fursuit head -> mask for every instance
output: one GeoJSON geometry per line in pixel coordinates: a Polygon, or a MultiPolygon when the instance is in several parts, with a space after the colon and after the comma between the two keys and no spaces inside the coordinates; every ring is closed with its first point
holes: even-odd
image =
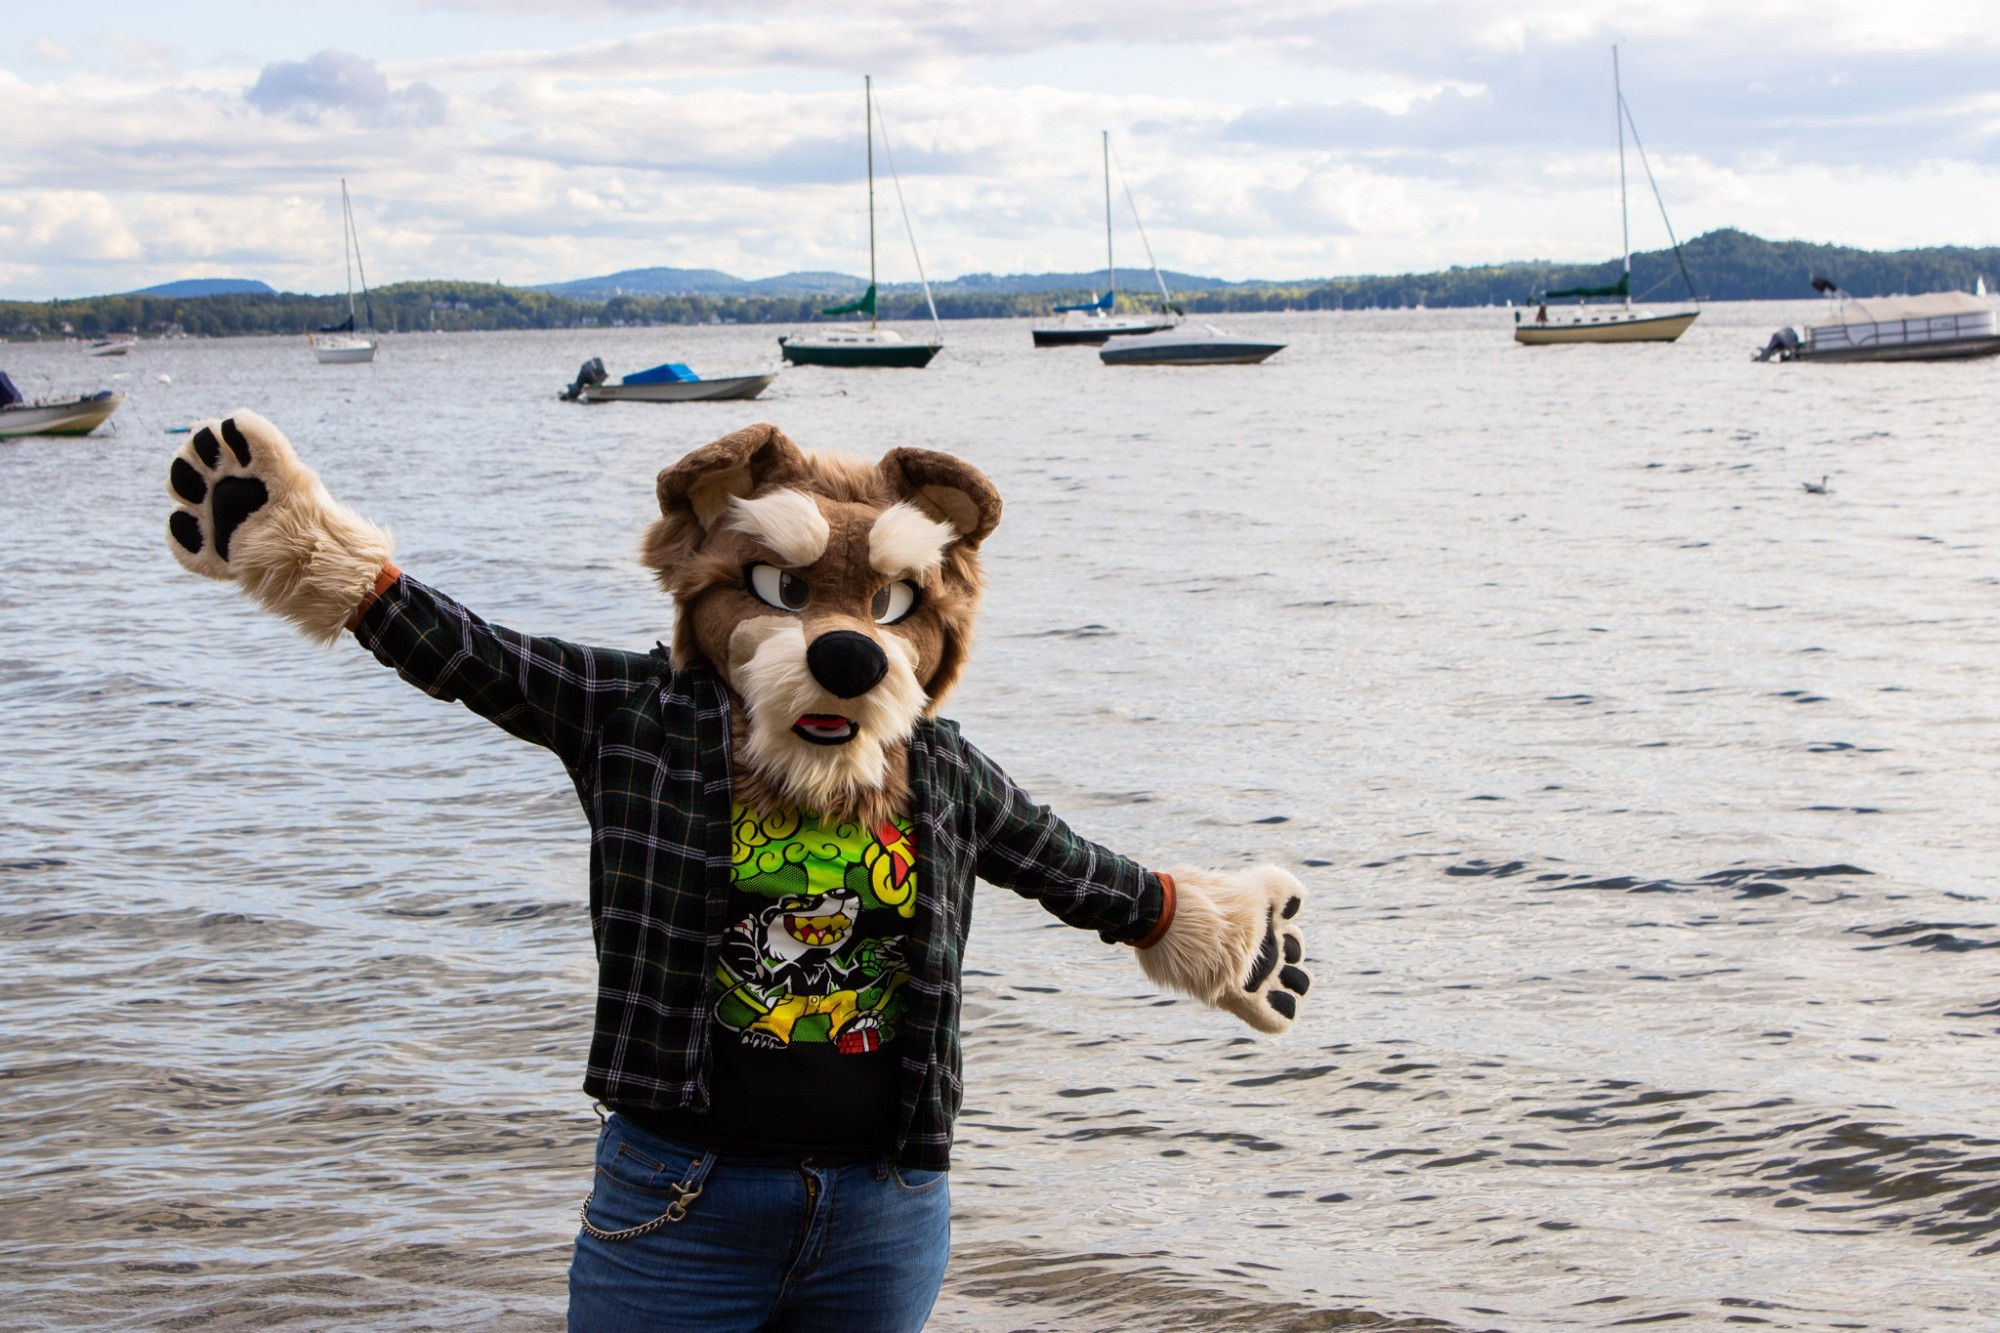
{"type": "Polygon", "coordinates": [[[999,493],[976,468],[950,455],[916,448],[892,448],[878,463],[836,453],[803,453],[775,426],[756,424],[694,451],[658,475],[660,515],[643,540],[642,559],[676,606],[671,648],[676,667],[707,667],[743,702],[732,714],[737,799],[756,809],[795,807],[874,825],[905,808],[909,794],[905,746],[918,719],[933,710],[963,671],[983,584],[978,547],[1000,520],[999,493]]]}

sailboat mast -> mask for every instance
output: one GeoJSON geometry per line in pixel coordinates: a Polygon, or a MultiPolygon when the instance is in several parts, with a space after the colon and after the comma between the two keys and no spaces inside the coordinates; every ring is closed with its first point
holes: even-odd
{"type": "Polygon", "coordinates": [[[351,214],[345,178],[341,178],[343,210],[343,259],[346,270],[347,302],[350,318],[349,325],[352,330],[355,313],[353,294],[353,262],[351,236],[351,214]]]}
{"type": "MultiPolygon", "coordinates": [[[[875,293],[877,283],[875,215],[872,156],[873,133],[872,128],[872,76],[864,75],[864,116],[867,145],[866,149],[868,186],[868,223],[870,254],[869,292],[875,293]]],[[[877,316],[875,306],[880,303],[879,298],[870,305],[871,331],[877,327],[877,316]]]]}
{"type": "Polygon", "coordinates": [[[1624,304],[1629,308],[1631,303],[1630,290],[1630,276],[1631,272],[1624,135],[1624,113],[1617,47],[1615,43],[1611,47],[1614,67],[1614,117],[1618,134],[1619,168],[1621,207],[1621,243],[1623,254],[1623,273],[1625,289],[1624,304]]]}
{"type": "Polygon", "coordinates": [[[1106,313],[1115,313],[1115,262],[1113,252],[1112,210],[1110,186],[1110,166],[1108,144],[1108,129],[1102,133],[1107,256],[1107,292],[1113,296],[1113,309],[1106,313]]]}

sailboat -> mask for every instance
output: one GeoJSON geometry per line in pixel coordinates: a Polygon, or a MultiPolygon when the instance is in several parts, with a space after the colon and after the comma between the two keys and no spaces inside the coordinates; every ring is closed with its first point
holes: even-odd
{"type": "Polygon", "coordinates": [[[1163,279],[1155,266],[1155,275],[1160,284],[1163,313],[1152,315],[1116,315],[1116,284],[1112,221],[1110,156],[1107,131],[1102,131],[1107,263],[1107,291],[1093,302],[1055,307],[1054,312],[1065,317],[1059,324],[1036,326],[1031,330],[1034,346],[1101,345],[1114,335],[1140,335],[1153,333],[1173,326],[1174,321],[1164,313],[1167,297],[1163,279]],[[1081,315],[1074,323],[1068,318],[1072,314],[1081,315]]]}
{"type": "MultiPolygon", "coordinates": [[[[842,327],[798,337],[780,336],[783,360],[791,364],[839,367],[925,368],[942,348],[941,327],[919,256],[917,264],[935,330],[929,343],[910,342],[894,331],[880,327],[877,317],[878,290],[873,165],[874,120],[871,76],[864,76],[864,100],[868,196],[869,286],[857,300],[822,309],[822,316],[839,316],[864,313],[870,318],[867,331],[842,327]]],[[[901,206],[900,181],[896,176],[897,196],[901,206]]],[[[908,230],[907,208],[902,213],[908,230]]],[[[886,128],[883,145],[888,152],[886,128]]],[[[893,156],[889,163],[894,177],[893,156]]],[[[911,234],[912,250],[917,251],[911,234]]]]}
{"type": "Polygon", "coordinates": [[[369,299],[346,182],[342,177],[341,184],[344,230],[344,259],[347,265],[347,295],[348,319],[342,324],[324,326],[309,336],[309,343],[319,363],[347,363],[372,362],[376,355],[377,343],[374,338],[357,334],[354,294],[355,269],[361,268],[362,296],[368,319],[369,334],[373,333],[372,303],[369,299]]]}
{"type": "Polygon", "coordinates": [[[1515,341],[1530,345],[1577,343],[1670,342],[1682,335],[1697,320],[1699,308],[1657,313],[1633,308],[1631,293],[1631,259],[1625,157],[1625,128],[1630,122],[1634,141],[1660,209],[1690,298],[1698,299],[1641,143],[1630,110],[1622,96],[1617,48],[1612,46],[1614,85],[1614,118],[1618,129],[1622,256],[1622,272],[1616,284],[1545,291],[1532,320],[1524,321],[1522,311],[1516,310],[1515,341]],[[1579,302],[1567,319],[1550,313],[1548,302],[1575,297],[1579,302]],[[1621,298],[1621,307],[1585,306],[1581,302],[1594,298],[1621,298]]]}

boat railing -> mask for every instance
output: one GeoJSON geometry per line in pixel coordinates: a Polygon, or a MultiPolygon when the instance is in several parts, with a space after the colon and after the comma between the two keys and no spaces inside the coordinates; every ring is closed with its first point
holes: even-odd
{"type": "Polygon", "coordinates": [[[1813,351],[1825,351],[1884,347],[1996,336],[1996,311],[1986,310],[1903,320],[1827,325],[1809,329],[1808,338],[1813,351]]]}

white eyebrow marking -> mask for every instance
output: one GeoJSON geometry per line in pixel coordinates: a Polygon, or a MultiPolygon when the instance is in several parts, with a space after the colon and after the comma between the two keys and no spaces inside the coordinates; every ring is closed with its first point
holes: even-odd
{"type": "Polygon", "coordinates": [[[870,566],[876,573],[888,576],[910,574],[922,576],[939,567],[944,549],[958,534],[951,525],[936,521],[908,502],[898,502],[880,514],[871,528],[869,539],[870,566]]]}
{"type": "Polygon", "coordinates": [[[829,525],[813,500],[801,491],[786,488],[753,499],[735,498],[731,501],[730,526],[751,536],[769,549],[787,565],[801,567],[816,563],[825,552],[830,536],[829,525]]]}

